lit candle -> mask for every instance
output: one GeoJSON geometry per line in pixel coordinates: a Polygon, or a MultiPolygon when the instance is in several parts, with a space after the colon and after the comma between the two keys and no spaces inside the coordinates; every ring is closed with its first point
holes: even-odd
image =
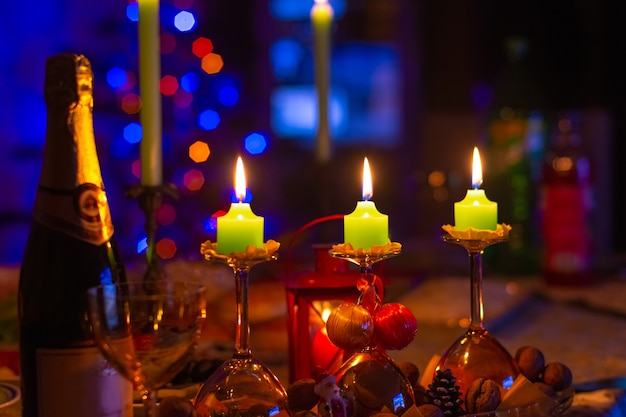
{"type": "Polygon", "coordinates": [[[232,203],[230,209],[226,215],[217,218],[217,252],[223,254],[227,254],[245,252],[248,246],[257,247],[263,247],[264,218],[254,214],[251,209],[250,204],[242,202],[246,193],[246,182],[244,168],[241,157],[238,157],[236,166],[235,179],[235,191],[238,202],[232,203]]]}
{"type": "Polygon", "coordinates": [[[327,162],[330,158],[331,151],[328,107],[329,85],[330,58],[331,40],[331,32],[333,17],[333,11],[332,7],[327,0],[316,0],[311,10],[311,18],[314,35],[315,82],[316,86],[318,102],[318,122],[316,140],[316,159],[320,162],[327,162]]]}
{"type": "Polygon", "coordinates": [[[479,188],[483,181],[482,174],[482,167],[478,150],[475,146],[473,154],[473,162],[472,181],[473,189],[468,190],[465,198],[461,201],[454,204],[455,229],[464,230],[471,228],[485,230],[496,230],[497,224],[497,203],[491,201],[487,198],[484,190],[479,188]]]}
{"type": "Polygon", "coordinates": [[[372,181],[368,159],[364,158],[363,181],[363,201],[357,202],[356,208],[351,214],[344,216],[344,237],[345,243],[350,243],[354,249],[360,249],[368,250],[373,246],[379,246],[387,244],[389,239],[388,234],[388,216],[379,212],[376,207],[373,201],[369,201],[373,194],[372,181]]]}
{"type": "Polygon", "coordinates": [[[141,143],[141,184],[151,186],[161,185],[162,181],[162,125],[160,83],[161,68],[160,57],[159,8],[159,0],[138,0],[139,16],[138,26],[139,54],[139,78],[141,101],[140,121],[141,121],[143,135],[141,143]]]}

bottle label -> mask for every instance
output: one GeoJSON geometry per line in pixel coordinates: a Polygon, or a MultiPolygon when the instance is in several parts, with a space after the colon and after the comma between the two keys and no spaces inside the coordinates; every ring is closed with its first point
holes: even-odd
{"type": "Polygon", "coordinates": [[[73,190],[54,190],[40,186],[36,198],[33,216],[40,223],[53,229],[64,233],[81,240],[98,246],[110,240],[113,234],[113,227],[107,197],[103,189],[94,184],[85,183],[73,190]]]}
{"type": "Polygon", "coordinates": [[[104,358],[97,347],[69,349],[41,349],[37,350],[38,384],[38,408],[40,417],[83,417],[87,416],[102,417],[133,417],[133,391],[132,384],[120,375],[104,358]]]}

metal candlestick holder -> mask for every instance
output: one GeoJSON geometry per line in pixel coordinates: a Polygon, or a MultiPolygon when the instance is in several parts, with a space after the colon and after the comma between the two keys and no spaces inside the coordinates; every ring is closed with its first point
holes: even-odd
{"type": "Polygon", "coordinates": [[[175,185],[171,183],[165,183],[163,184],[154,186],[141,184],[132,185],[127,188],[125,193],[128,198],[138,199],[139,206],[145,215],[145,222],[144,227],[147,237],[147,243],[146,256],[147,268],[144,277],[144,281],[153,281],[161,279],[164,275],[164,271],[158,259],[156,251],[156,238],[158,225],[156,218],[156,212],[161,206],[163,201],[163,197],[167,196],[175,200],[178,199],[179,194],[175,185]]]}

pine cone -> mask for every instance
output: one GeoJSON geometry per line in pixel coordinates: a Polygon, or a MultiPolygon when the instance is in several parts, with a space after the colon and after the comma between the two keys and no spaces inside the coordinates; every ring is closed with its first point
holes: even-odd
{"type": "Polygon", "coordinates": [[[463,401],[461,397],[460,387],[455,385],[456,379],[453,375],[450,369],[445,369],[444,371],[438,370],[431,384],[429,384],[427,392],[429,402],[435,405],[441,409],[445,417],[456,417],[466,414],[462,408],[463,401]]]}

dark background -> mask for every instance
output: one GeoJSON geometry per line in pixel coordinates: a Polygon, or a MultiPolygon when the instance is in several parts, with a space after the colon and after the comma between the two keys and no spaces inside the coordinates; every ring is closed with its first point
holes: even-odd
{"type": "MultiPolygon", "coordinates": [[[[199,243],[215,235],[207,225],[213,212],[228,209],[232,184],[232,171],[237,153],[244,153],[254,211],[266,218],[266,236],[287,243],[299,227],[320,216],[351,211],[360,198],[362,157],[369,157],[374,177],[374,200],[381,211],[389,214],[392,239],[404,243],[403,257],[412,268],[446,268],[426,255],[440,246],[440,225],[452,222],[453,202],[461,199],[470,182],[471,149],[475,144],[487,146],[485,136],[487,103],[474,100],[476,91],[494,91],[508,64],[504,40],[514,36],[525,38],[529,49],[523,62],[529,88],[539,93],[529,106],[543,110],[548,126],[559,109],[581,110],[587,122],[583,143],[593,163],[595,211],[592,220],[598,265],[615,271],[621,268],[625,228],[621,164],[625,154],[623,137],[626,117],[624,72],[626,5],[612,1],[524,1],[346,0],[344,12],[334,21],[333,62],[338,63],[348,46],[383,45],[395,52],[401,123],[390,147],[384,140],[343,143],[337,139],[331,162],[321,166],[314,160],[312,148],[291,138],[280,137],[273,131],[270,97],[275,88],[290,83],[275,76],[270,60],[270,48],[280,38],[292,36],[311,51],[309,19],[279,20],[272,15],[269,1],[163,1],[163,30],[177,38],[177,49],[163,57],[163,73],[178,74],[198,67],[197,59],[188,50],[197,36],[209,37],[226,64],[219,75],[202,77],[204,83],[187,113],[177,110],[170,98],[164,98],[164,176],[182,189],[180,200],[172,203],[177,215],[173,224],[161,226],[160,235],[176,242],[176,258],[198,257],[199,243]],[[212,88],[223,78],[237,84],[241,96],[236,106],[220,109],[221,122],[217,130],[199,130],[190,114],[212,105],[212,88]],[[192,9],[199,23],[191,33],[177,33],[166,21],[178,9],[192,9]],[[269,142],[266,151],[258,155],[247,155],[241,139],[251,131],[264,131],[269,142]],[[205,164],[190,163],[186,149],[196,140],[207,141],[212,152],[205,164]],[[191,192],[181,185],[184,169],[201,169],[206,181],[200,190],[191,192]],[[442,188],[433,186],[430,173],[444,172],[446,181],[442,188]]],[[[87,54],[95,70],[95,126],[102,169],[120,243],[129,259],[136,259],[136,242],[142,238],[143,218],[135,203],[124,198],[124,187],[137,181],[131,168],[139,153],[137,145],[119,153],[114,146],[126,124],[139,118],[119,110],[119,93],[105,83],[107,70],[115,65],[137,72],[136,23],[127,19],[125,1],[91,2],[62,0],[29,2],[28,7],[10,2],[2,6],[6,18],[0,31],[4,51],[0,63],[0,132],[0,175],[7,180],[0,183],[0,263],[19,263],[23,250],[38,177],[44,136],[45,110],[41,97],[45,57],[65,50],[87,54]]],[[[341,240],[341,223],[331,223],[299,238],[298,245],[306,251],[310,243],[341,240]]],[[[312,60],[303,59],[299,82],[312,84],[312,60]]],[[[346,71],[359,72],[359,68],[342,69],[333,63],[332,80],[337,84],[346,71]]],[[[489,196],[489,182],[483,184],[489,196]]],[[[376,65],[366,60],[360,65],[376,65]]]]}

